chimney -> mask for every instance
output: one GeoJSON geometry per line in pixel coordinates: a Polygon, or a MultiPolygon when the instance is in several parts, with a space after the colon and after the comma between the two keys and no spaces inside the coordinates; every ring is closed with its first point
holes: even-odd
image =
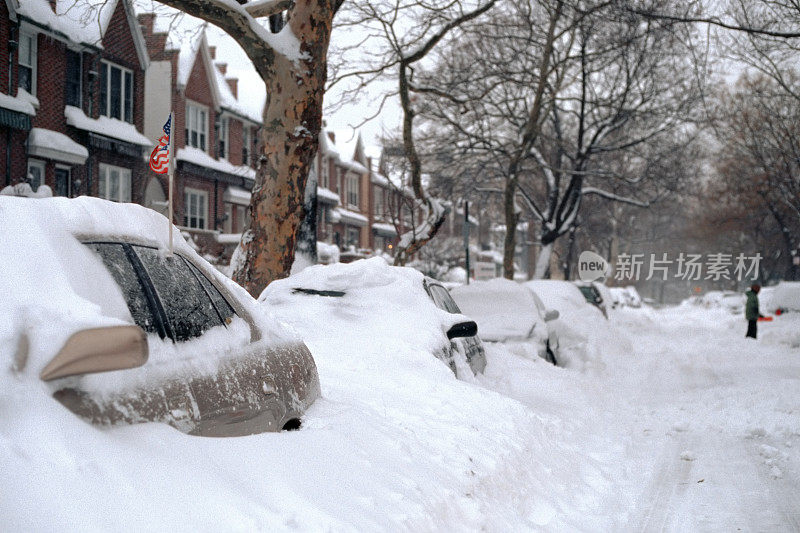
{"type": "Polygon", "coordinates": [[[156,15],[153,13],[145,13],[137,15],[137,18],[139,23],[142,28],[142,31],[145,37],[153,34],[154,23],[156,15]]]}
{"type": "Polygon", "coordinates": [[[224,76],[225,76],[227,68],[227,64],[222,62],[218,63],[216,63],[216,65],[219,70],[222,74],[224,76]]]}
{"type": "Polygon", "coordinates": [[[238,99],[238,78],[226,78],[225,82],[226,81],[234,97],[238,99]]]}
{"type": "MultiPolygon", "coordinates": [[[[209,46],[209,53],[212,60],[215,60],[216,54],[216,46],[209,46]]],[[[223,73],[224,75],[224,70],[223,73]]]]}
{"type": "Polygon", "coordinates": [[[330,131],[327,132],[327,133],[330,140],[335,144],[335,136],[334,132],[330,131]]]}

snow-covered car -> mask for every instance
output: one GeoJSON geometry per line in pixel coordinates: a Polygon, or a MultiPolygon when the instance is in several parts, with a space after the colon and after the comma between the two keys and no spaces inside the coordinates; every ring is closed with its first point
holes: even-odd
{"type": "Polygon", "coordinates": [[[723,309],[728,311],[733,314],[743,314],[746,297],[742,292],[713,290],[707,292],[695,300],[695,304],[710,309],[723,309]]]}
{"type": "MultiPolygon", "coordinates": [[[[763,295],[759,292],[759,300],[767,303],[769,308],[773,310],[779,309],[783,312],[800,312],[800,282],[792,281],[782,281],[772,290],[771,294],[763,295]]],[[[762,293],[766,290],[763,288],[762,293]]]]}
{"type": "Polygon", "coordinates": [[[485,351],[478,335],[478,326],[473,320],[463,315],[445,287],[436,281],[411,268],[390,266],[380,257],[344,264],[311,266],[288,278],[272,282],[258,298],[259,302],[289,318],[289,322],[302,331],[314,330],[313,340],[330,341],[349,332],[340,328],[364,330],[379,343],[388,342],[392,339],[419,346],[444,362],[457,377],[463,377],[465,372],[472,374],[482,373],[486,365],[485,351]]]}
{"type": "Polygon", "coordinates": [[[600,310],[605,318],[608,319],[608,315],[607,306],[611,304],[604,298],[599,287],[603,284],[592,282],[574,281],[575,284],[581,292],[588,303],[592,304],[600,310]]]}
{"type": "Polygon", "coordinates": [[[452,288],[450,292],[453,298],[463,313],[476,321],[482,339],[489,342],[516,343],[534,344],[537,356],[557,365],[558,338],[548,327],[547,322],[558,318],[558,311],[547,312],[541,300],[527,288],[520,284],[506,279],[499,278],[486,281],[475,281],[467,285],[452,288]]]}
{"type": "Polygon", "coordinates": [[[0,222],[6,234],[0,243],[4,272],[1,310],[0,345],[4,361],[13,361],[13,373],[24,379],[43,381],[46,392],[83,419],[101,426],[154,422],[166,423],[188,434],[207,436],[238,436],[298,427],[304,412],[321,393],[315,361],[304,344],[267,317],[245,290],[221,275],[191,249],[174,227],[174,251],[169,251],[167,218],[142,206],[83,197],[78,199],[38,199],[0,198],[0,222]]]}
{"type": "Polygon", "coordinates": [[[554,280],[532,280],[523,284],[532,291],[542,300],[547,309],[553,309],[559,311],[559,317],[548,324],[551,329],[555,331],[559,339],[559,347],[558,356],[560,365],[568,366],[592,359],[596,346],[591,345],[601,332],[609,331],[611,326],[597,307],[587,302],[578,287],[570,281],[554,280]]]}
{"type": "Polygon", "coordinates": [[[616,309],[617,308],[621,308],[627,306],[627,301],[626,292],[624,288],[620,287],[609,287],[608,289],[611,295],[612,299],[612,307],[616,309]]]}

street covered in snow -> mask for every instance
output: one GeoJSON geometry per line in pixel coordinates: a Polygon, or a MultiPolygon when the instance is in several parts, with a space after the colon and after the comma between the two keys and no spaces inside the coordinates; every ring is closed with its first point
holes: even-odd
{"type": "Polygon", "coordinates": [[[2,475],[1,517],[6,530],[208,529],[239,530],[389,530],[796,531],[799,523],[800,451],[800,317],[787,313],[763,325],[760,340],[743,339],[744,320],[721,309],[708,309],[688,304],[676,307],[614,310],[604,330],[594,331],[594,357],[568,368],[555,367],[536,357],[520,355],[501,344],[488,343],[486,374],[460,381],[428,351],[425,332],[404,332],[403,317],[388,324],[353,321],[351,313],[339,313],[321,327],[315,312],[324,312],[324,304],[284,309],[280,316],[305,339],[318,365],[323,396],[307,411],[301,430],[226,439],[193,438],[159,423],[101,429],[84,423],[43,392],[41,385],[4,370],[0,390],[0,471],[2,475]]]}

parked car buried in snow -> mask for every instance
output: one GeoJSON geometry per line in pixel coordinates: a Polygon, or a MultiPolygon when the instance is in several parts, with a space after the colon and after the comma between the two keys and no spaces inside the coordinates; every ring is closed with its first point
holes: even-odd
{"type": "Polygon", "coordinates": [[[345,348],[349,351],[361,351],[363,342],[368,341],[384,347],[385,343],[402,342],[420,347],[444,362],[457,377],[465,377],[464,371],[470,374],[482,373],[486,365],[485,351],[479,337],[477,324],[462,314],[446,289],[438,282],[411,268],[390,266],[381,258],[377,257],[345,264],[311,266],[288,278],[272,282],[257,299],[267,308],[277,310],[298,329],[304,331],[304,338],[311,343],[311,339],[327,343],[339,337],[346,337],[345,348]]]}
{"type": "Polygon", "coordinates": [[[558,311],[553,310],[547,311],[538,296],[521,284],[505,279],[494,279],[486,281],[477,281],[451,289],[452,297],[465,314],[476,321],[483,340],[493,342],[533,344],[537,356],[557,365],[558,337],[547,323],[558,318],[558,311]]]}
{"type": "Polygon", "coordinates": [[[603,314],[606,319],[608,319],[608,307],[606,307],[612,303],[606,301],[601,292],[601,284],[596,282],[574,281],[575,284],[581,292],[587,302],[598,308],[603,314]]]}
{"type": "Polygon", "coordinates": [[[3,321],[8,325],[0,331],[0,347],[12,346],[15,373],[43,380],[52,396],[80,417],[98,425],[164,422],[188,434],[207,436],[237,436],[298,427],[301,416],[321,393],[315,362],[306,346],[264,315],[247,292],[218,273],[189,247],[175,228],[174,254],[167,251],[168,220],[154,211],[132,204],[118,204],[93,198],[37,200],[0,197],[0,220],[9,237],[0,242],[5,278],[3,321]]]}

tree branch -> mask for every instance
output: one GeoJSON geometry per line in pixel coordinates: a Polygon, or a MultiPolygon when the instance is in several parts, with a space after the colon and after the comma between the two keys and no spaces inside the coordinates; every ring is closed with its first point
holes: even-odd
{"type": "Polygon", "coordinates": [[[582,191],[582,195],[587,195],[594,194],[603,198],[644,208],[650,207],[650,202],[643,202],[632,198],[620,196],[613,193],[592,187],[585,187],[582,191]]]}
{"type": "Polygon", "coordinates": [[[294,0],[256,0],[244,5],[244,8],[247,13],[254,18],[258,18],[267,17],[287,10],[294,5],[294,0]]]}

